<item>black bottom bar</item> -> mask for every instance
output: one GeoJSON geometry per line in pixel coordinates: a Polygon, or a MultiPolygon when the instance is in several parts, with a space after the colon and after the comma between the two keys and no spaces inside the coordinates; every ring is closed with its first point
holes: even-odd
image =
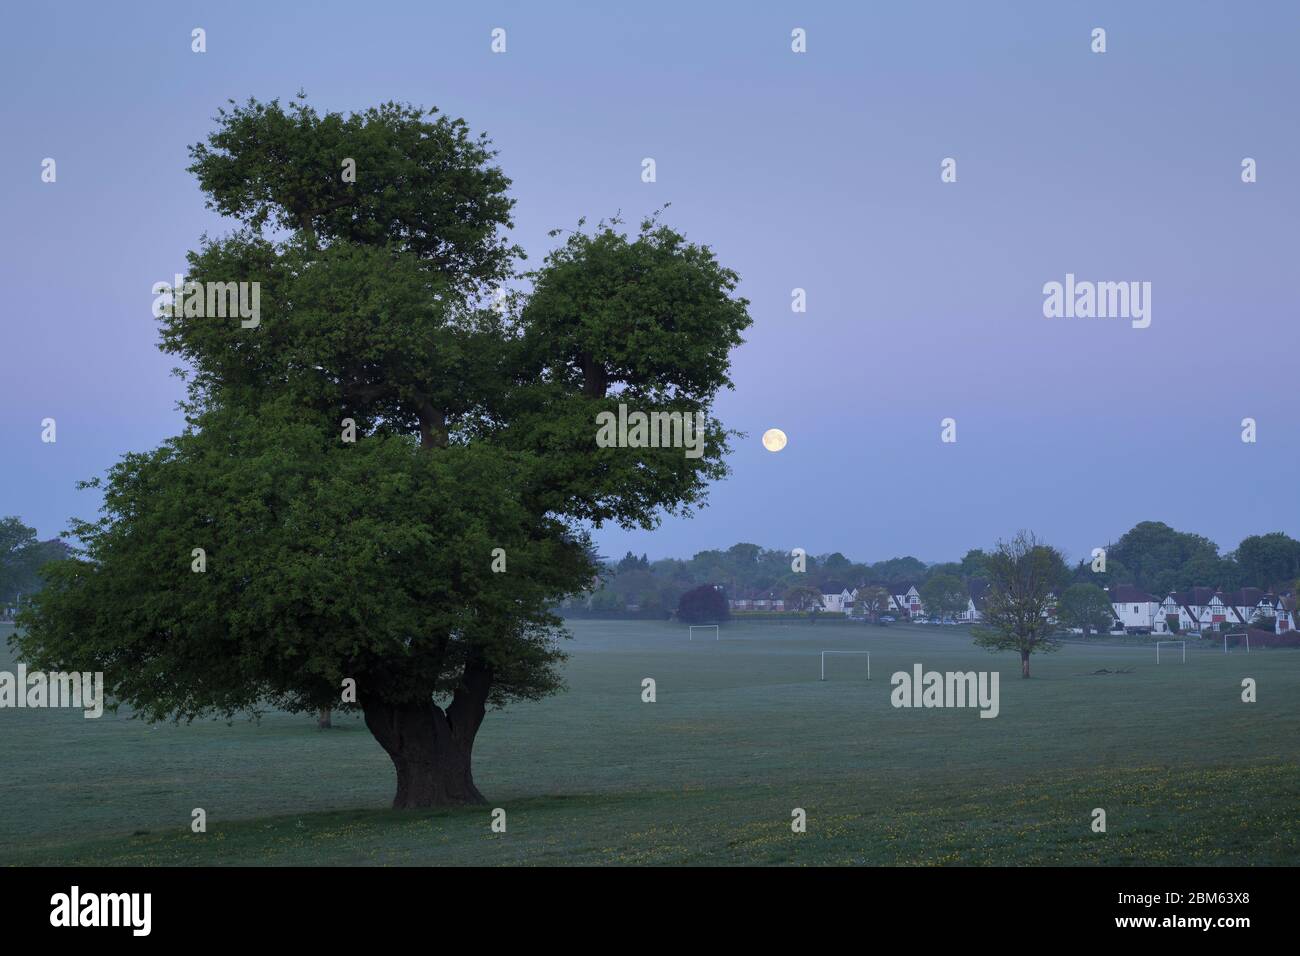
{"type": "Polygon", "coordinates": [[[0,911],[7,939],[75,934],[81,943],[111,938],[213,943],[257,941],[271,934],[301,943],[375,942],[393,933],[445,931],[455,926],[513,927],[527,935],[545,926],[578,931],[622,919],[634,937],[648,933],[663,940],[676,926],[741,936],[783,929],[820,939],[851,926],[856,933],[919,931],[927,943],[950,938],[973,942],[1003,931],[1059,941],[1098,936],[1198,935],[1228,943],[1243,932],[1282,929],[1292,872],[1278,869],[738,869],[723,874],[694,869],[455,869],[219,869],[12,869],[0,871],[0,911]],[[84,922],[117,922],[117,926],[84,926],[84,922]]]}

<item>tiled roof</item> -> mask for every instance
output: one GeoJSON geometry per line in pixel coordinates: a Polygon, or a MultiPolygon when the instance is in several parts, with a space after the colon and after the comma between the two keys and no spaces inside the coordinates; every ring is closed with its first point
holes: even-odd
{"type": "Polygon", "coordinates": [[[1161,603],[1161,599],[1133,586],[1125,585],[1112,585],[1108,590],[1111,602],[1120,604],[1131,603],[1161,603]]]}

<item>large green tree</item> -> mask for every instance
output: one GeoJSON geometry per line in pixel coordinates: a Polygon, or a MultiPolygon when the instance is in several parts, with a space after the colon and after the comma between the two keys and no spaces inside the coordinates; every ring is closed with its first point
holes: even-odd
{"type": "Polygon", "coordinates": [[[914,557],[906,556],[874,563],[867,568],[867,573],[870,578],[890,585],[894,585],[922,580],[928,574],[928,568],[925,563],[914,557]]]}
{"type": "Polygon", "coordinates": [[[319,114],[301,99],[291,104],[249,102],[222,110],[208,140],[192,148],[192,170],[212,207],[241,225],[189,254],[188,281],[260,283],[261,323],[163,314],[161,346],[189,367],[186,431],[153,451],[125,456],[103,480],[104,510],[98,521],[73,523],[85,553],[49,569],[49,585],[27,614],[19,651],[37,667],[103,670],[110,694],[151,720],[252,711],[271,705],[298,711],[357,707],[395,766],[398,808],[482,802],[472,776],[473,743],[488,708],[558,690],[561,622],[547,610],[557,598],[589,587],[597,568],[584,529],[607,522],[645,528],[703,502],[708,481],[724,475],[729,433],[712,423],[712,403],[728,380],[728,357],[750,320],[733,271],[653,217],[629,237],[616,221],[572,232],[528,279],[530,290],[489,308],[488,294],[513,277],[517,250],[504,239],[512,203],[488,140],[438,113],[389,103],[354,115],[319,114]],[[637,410],[704,414],[708,424],[699,458],[673,447],[598,447],[597,416],[622,404],[637,410]],[[355,706],[339,692],[355,681],[355,706]],[[355,182],[341,173],[354,160],[355,182]]]}
{"type": "Polygon", "coordinates": [[[1146,521],[1138,523],[1107,549],[1107,574],[1092,577],[1093,582],[1105,584],[1120,583],[1132,584],[1144,590],[1163,596],[1171,591],[1199,585],[1228,586],[1225,581],[1201,580],[1201,576],[1212,573],[1221,578],[1227,575],[1216,544],[1203,536],[1178,531],[1161,522],[1146,521]]]}
{"type": "Polygon", "coordinates": [[[1284,590],[1290,587],[1300,573],[1300,542],[1281,532],[1245,537],[1236,550],[1236,560],[1241,569],[1241,575],[1245,584],[1270,590],[1284,590]]]}
{"type": "Polygon", "coordinates": [[[1021,531],[1010,541],[1001,542],[985,561],[990,587],[986,596],[982,626],[973,630],[974,643],[991,651],[1014,650],[1020,654],[1023,678],[1030,677],[1030,657],[1033,652],[1052,652],[1060,646],[1051,639],[1057,627],[1052,619],[1057,594],[1070,573],[1058,550],[1039,542],[1032,533],[1021,531]]]}

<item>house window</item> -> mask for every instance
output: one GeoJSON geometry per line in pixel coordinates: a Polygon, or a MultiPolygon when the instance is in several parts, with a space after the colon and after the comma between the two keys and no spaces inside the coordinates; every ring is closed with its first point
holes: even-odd
{"type": "Polygon", "coordinates": [[[1139,610],[1139,606],[1135,604],[1134,606],[1133,604],[1133,612],[1138,614],[1139,610]]]}

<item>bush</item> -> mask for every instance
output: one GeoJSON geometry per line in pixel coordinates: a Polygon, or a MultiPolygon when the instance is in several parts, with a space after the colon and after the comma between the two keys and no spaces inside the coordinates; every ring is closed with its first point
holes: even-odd
{"type": "Polygon", "coordinates": [[[796,612],[792,611],[772,612],[756,611],[737,611],[732,613],[732,619],[739,621],[744,621],[748,623],[781,622],[797,621],[806,623],[815,620],[819,622],[823,621],[853,623],[862,623],[859,621],[852,621],[845,612],[834,612],[818,611],[815,616],[807,611],[796,612]]]}
{"type": "Polygon", "coordinates": [[[609,620],[670,620],[671,614],[662,608],[650,609],[642,608],[636,611],[630,611],[624,608],[612,609],[589,608],[585,606],[553,607],[554,612],[563,618],[609,620]]]}
{"type": "Polygon", "coordinates": [[[1300,646],[1300,633],[1289,631],[1279,634],[1257,630],[1252,628],[1249,633],[1249,638],[1252,649],[1263,648],[1286,647],[1294,648],[1300,646]]]}
{"type": "Polygon", "coordinates": [[[1276,617],[1262,613],[1255,616],[1250,623],[1250,628],[1266,631],[1273,634],[1276,630],[1276,617]]]}
{"type": "Polygon", "coordinates": [[[724,623],[730,618],[730,612],[725,590],[719,585],[703,585],[684,593],[678,603],[677,616],[680,621],[690,624],[713,623],[724,623]]]}

